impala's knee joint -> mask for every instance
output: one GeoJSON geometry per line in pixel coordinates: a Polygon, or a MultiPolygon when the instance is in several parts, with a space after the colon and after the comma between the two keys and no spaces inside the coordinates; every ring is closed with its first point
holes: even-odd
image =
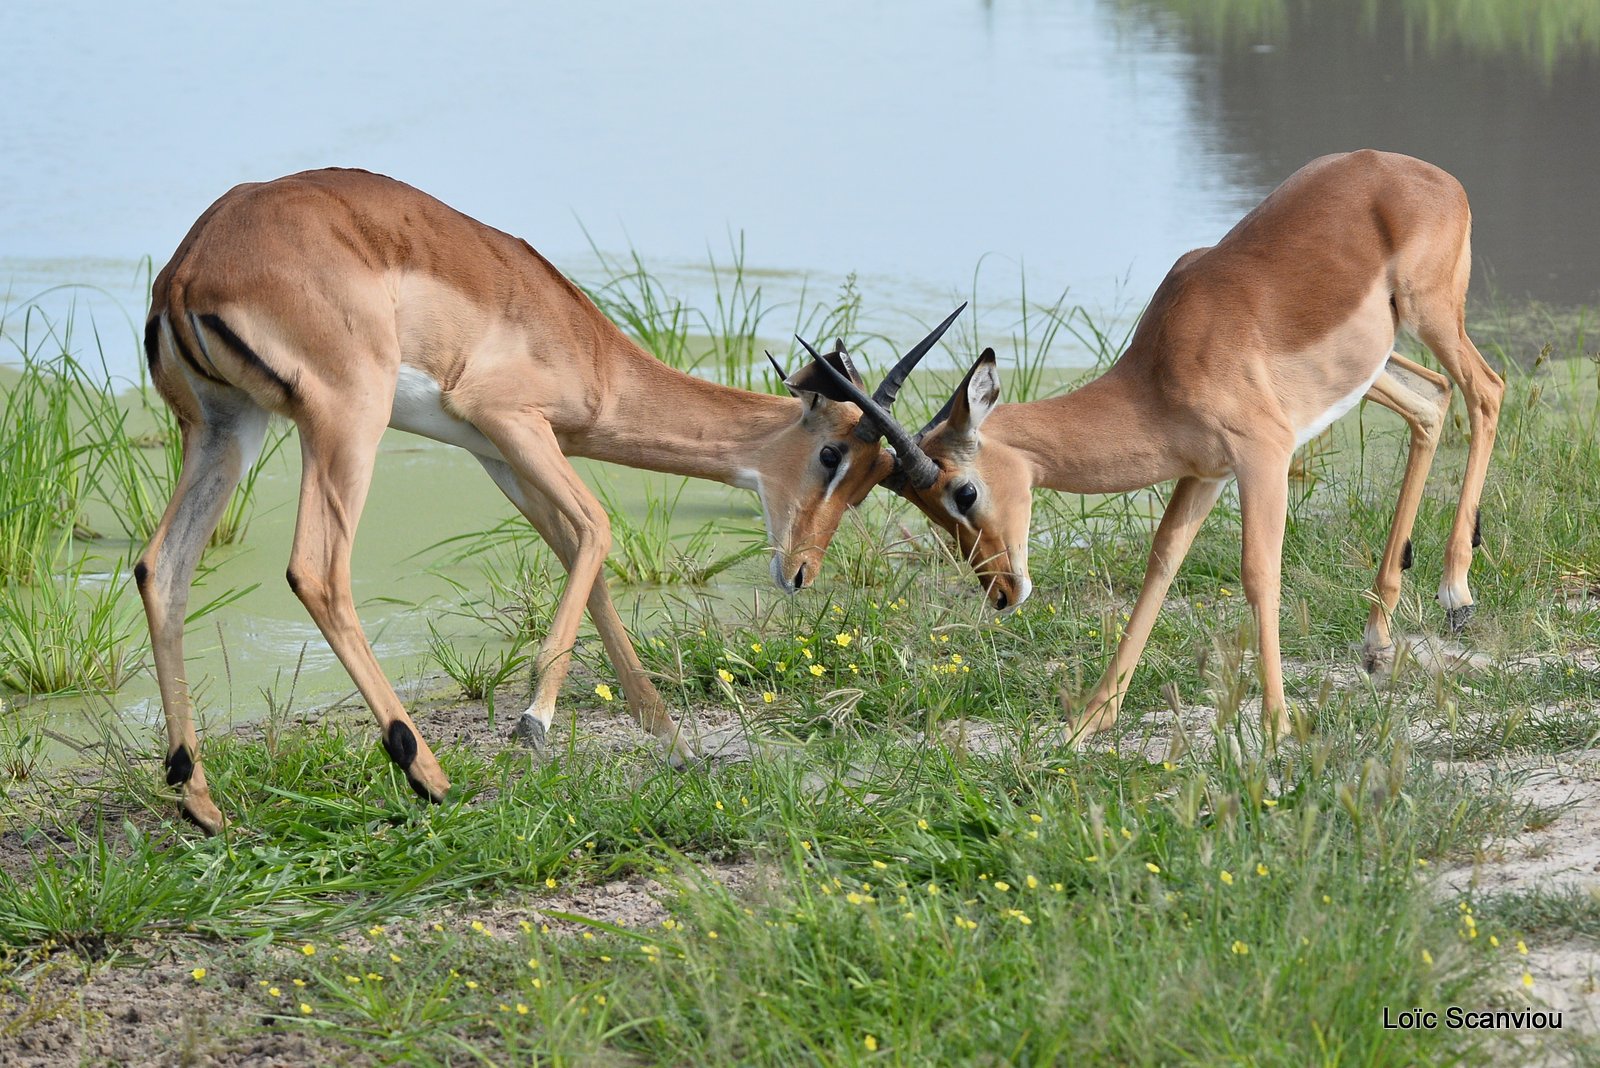
{"type": "MultiPolygon", "coordinates": [[[[383,736],[383,746],[393,762],[403,769],[409,769],[418,754],[418,746],[416,736],[403,720],[393,721],[383,736]]],[[[412,788],[417,791],[418,785],[412,781],[412,788]]]]}
{"type": "Polygon", "coordinates": [[[166,781],[169,786],[176,786],[187,784],[193,775],[194,765],[192,756],[187,746],[180,743],[165,759],[166,781]]]}

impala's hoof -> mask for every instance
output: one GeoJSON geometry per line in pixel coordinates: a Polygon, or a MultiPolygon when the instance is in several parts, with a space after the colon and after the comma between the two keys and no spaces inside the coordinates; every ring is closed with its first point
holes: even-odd
{"type": "Polygon", "coordinates": [[[669,766],[675,770],[684,771],[699,765],[706,760],[681,731],[669,740],[666,747],[666,758],[669,766]]]}
{"type": "Polygon", "coordinates": [[[199,829],[208,836],[214,836],[220,833],[227,822],[219,809],[208,797],[195,796],[186,798],[179,804],[179,815],[199,829]]]}
{"type": "Polygon", "coordinates": [[[382,738],[383,746],[392,761],[404,771],[409,786],[418,797],[436,804],[443,802],[450,784],[431,752],[405,721],[393,720],[382,738]]]}
{"type": "Polygon", "coordinates": [[[1396,658],[1396,646],[1392,643],[1388,645],[1376,648],[1365,648],[1363,654],[1363,668],[1370,677],[1380,677],[1387,676],[1393,668],[1396,658]]]}
{"type": "Polygon", "coordinates": [[[1453,609],[1447,609],[1446,616],[1448,625],[1452,633],[1459,633],[1467,626],[1475,611],[1475,605],[1469,604],[1453,609]]]}
{"type": "Polygon", "coordinates": [[[544,724],[535,716],[524,714],[517,721],[510,736],[514,742],[540,752],[545,750],[547,743],[547,730],[544,724]]]}

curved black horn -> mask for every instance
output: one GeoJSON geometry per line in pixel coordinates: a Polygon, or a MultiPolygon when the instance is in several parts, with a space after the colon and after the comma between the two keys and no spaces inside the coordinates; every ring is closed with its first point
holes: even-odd
{"type": "Polygon", "coordinates": [[[873,393],[873,399],[886,409],[891,407],[899,390],[909,374],[966,308],[968,303],[964,302],[899,361],[886,376],[873,393]]]}
{"type": "Polygon", "coordinates": [[[846,376],[822,357],[802,338],[797,339],[838,389],[851,399],[862,411],[863,421],[875,424],[879,436],[887,439],[896,456],[897,467],[915,488],[925,489],[937,480],[939,470],[936,464],[921,450],[908,432],[879,404],[846,376]]]}
{"type": "Polygon", "coordinates": [[[777,379],[779,384],[784,386],[792,395],[794,391],[787,385],[787,373],[771,353],[769,350],[764,350],[766,356],[777,374],[777,379]]]}

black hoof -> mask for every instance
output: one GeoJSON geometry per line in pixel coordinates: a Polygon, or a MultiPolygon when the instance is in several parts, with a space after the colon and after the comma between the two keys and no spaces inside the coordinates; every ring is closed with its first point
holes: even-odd
{"type": "Polygon", "coordinates": [[[1364,651],[1363,660],[1363,668],[1369,676],[1378,676],[1386,673],[1393,668],[1396,656],[1396,647],[1392,644],[1378,649],[1364,651]]]}
{"type": "Polygon", "coordinates": [[[547,732],[544,724],[535,717],[523,714],[517,721],[511,735],[512,741],[540,752],[545,749],[547,732]]]}
{"type": "Polygon", "coordinates": [[[1459,633],[1467,626],[1475,611],[1475,606],[1470,604],[1454,609],[1447,610],[1447,623],[1452,633],[1459,633]]]}
{"type": "MultiPolygon", "coordinates": [[[[393,762],[403,769],[409,769],[418,754],[417,741],[414,734],[405,722],[397,720],[392,723],[383,737],[383,746],[393,762]]],[[[417,789],[416,783],[412,788],[417,789]]]]}

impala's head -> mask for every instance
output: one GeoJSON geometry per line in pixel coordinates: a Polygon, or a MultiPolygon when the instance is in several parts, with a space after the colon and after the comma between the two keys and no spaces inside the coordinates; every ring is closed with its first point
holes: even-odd
{"type": "Polygon", "coordinates": [[[893,473],[896,455],[880,445],[885,434],[877,418],[856,403],[857,396],[867,400],[885,418],[902,382],[965,307],[964,303],[900,360],[870,398],[866,398],[863,382],[840,341],[825,356],[800,339],[812,360],[791,376],[773,361],[782,382],[801,403],[801,418],[774,436],[763,449],[752,473],[762,503],[773,553],[772,574],[778,586],[792,593],[816,581],[822,558],[847,509],[860,503],[877,484],[893,473]]]}
{"type": "MultiPolygon", "coordinates": [[[[1003,443],[984,439],[979,428],[999,402],[1000,384],[993,349],[985,349],[941,411],[914,438],[896,424],[897,435],[889,435],[896,462],[883,483],[912,502],[936,524],[952,534],[964,558],[973,566],[988,602],[999,611],[1015,608],[1025,601],[1033,589],[1027,566],[1027,540],[1031,516],[1032,474],[1023,455],[1003,443]]],[[[894,421],[884,412],[879,420],[894,421]]]]}

